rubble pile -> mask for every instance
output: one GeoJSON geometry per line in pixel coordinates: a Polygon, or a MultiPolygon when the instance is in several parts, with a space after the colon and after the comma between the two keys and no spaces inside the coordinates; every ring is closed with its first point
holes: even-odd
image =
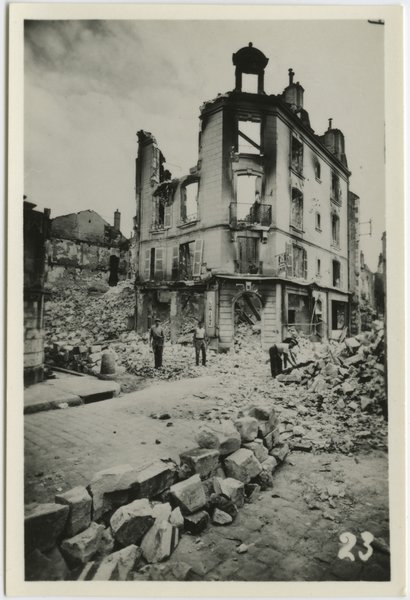
{"type": "MultiPolygon", "coordinates": [[[[239,414],[235,420],[198,429],[196,437],[198,447],[180,454],[179,465],[168,459],[138,469],[129,465],[116,466],[97,473],[87,487],[80,486],[57,495],[54,503],[25,505],[25,525],[26,579],[31,581],[64,580],[122,580],[145,579],[149,577],[149,566],[168,560],[183,534],[198,535],[210,526],[223,527],[232,524],[243,505],[255,500],[261,492],[272,487],[274,470],[285,460],[290,448],[280,440],[278,416],[270,404],[258,404],[239,414]]],[[[246,552],[247,547],[238,540],[237,553],[246,552]]]]}

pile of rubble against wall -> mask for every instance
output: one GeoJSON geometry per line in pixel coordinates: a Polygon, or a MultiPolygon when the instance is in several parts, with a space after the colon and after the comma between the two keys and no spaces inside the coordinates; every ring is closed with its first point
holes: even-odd
{"type": "MultiPolygon", "coordinates": [[[[244,503],[253,501],[259,493],[273,486],[273,473],[289,452],[288,446],[280,441],[278,416],[271,405],[261,404],[239,414],[235,422],[226,421],[223,426],[200,427],[196,437],[198,447],[181,453],[179,466],[168,459],[137,469],[129,465],[113,467],[97,473],[87,487],[77,487],[55,496],[55,503],[26,505],[25,514],[25,568],[27,580],[120,580],[145,579],[149,577],[149,566],[167,560],[176,547],[182,534],[198,535],[209,526],[227,526],[234,521],[244,503]]],[[[246,544],[238,544],[237,553],[247,552],[246,544]]]]}

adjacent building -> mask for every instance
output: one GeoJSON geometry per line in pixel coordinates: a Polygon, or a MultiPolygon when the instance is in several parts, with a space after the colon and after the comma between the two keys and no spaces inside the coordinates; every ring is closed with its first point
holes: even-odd
{"type": "Polygon", "coordinates": [[[228,349],[234,340],[236,324],[242,321],[260,325],[263,348],[285,337],[293,329],[319,339],[336,338],[349,326],[354,308],[351,298],[356,293],[358,264],[358,197],[349,191],[349,172],[345,151],[343,133],[329,121],[328,129],[320,136],[313,131],[303,98],[304,89],[289,68],[287,87],[278,95],[266,94],[264,87],[264,71],[269,59],[251,44],[234,53],[235,89],[201,105],[198,161],[183,178],[173,179],[154,136],[147,131],[139,131],[136,171],[135,259],[137,266],[137,328],[142,332],[148,327],[154,314],[168,315],[173,336],[177,335],[182,325],[184,306],[193,301],[200,317],[205,317],[206,327],[214,348],[228,349]]]}

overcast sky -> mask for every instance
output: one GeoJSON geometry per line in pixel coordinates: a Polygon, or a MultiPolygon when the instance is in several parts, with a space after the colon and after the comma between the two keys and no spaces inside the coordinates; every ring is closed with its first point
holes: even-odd
{"type": "MultiPolygon", "coordinates": [[[[94,209],[112,224],[115,208],[122,212],[121,230],[126,236],[130,235],[135,207],[134,182],[137,147],[136,132],[141,129],[152,131],[174,176],[181,176],[196,164],[200,104],[234,87],[232,53],[251,42],[270,58],[265,73],[265,92],[277,94],[282,92],[288,81],[288,68],[292,67],[305,90],[304,107],[309,111],[311,124],[317,134],[323,134],[332,116],[334,126],[344,131],[348,167],[352,172],[350,188],[361,197],[361,221],[373,220],[373,237],[362,236],[360,240],[368,265],[375,270],[385,227],[384,204],[384,131],[383,26],[370,24],[366,21],[167,21],[41,21],[25,23],[25,193],[40,209],[51,208],[52,217],[86,209],[94,209]]],[[[369,227],[362,225],[363,234],[369,227]]]]}

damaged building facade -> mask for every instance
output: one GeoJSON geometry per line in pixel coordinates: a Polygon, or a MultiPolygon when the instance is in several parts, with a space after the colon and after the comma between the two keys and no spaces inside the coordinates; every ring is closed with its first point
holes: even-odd
{"type": "Polygon", "coordinates": [[[293,329],[318,339],[337,338],[352,320],[352,298],[357,283],[358,243],[357,231],[358,197],[349,191],[349,172],[345,154],[343,133],[331,125],[321,136],[314,132],[303,104],[304,89],[290,68],[288,85],[280,95],[268,95],[264,89],[264,71],[269,59],[250,44],[234,54],[235,89],[203,104],[200,110],[199,154],[197,163],[184,178],[173,179],[153,134],[143,131],[138,132],[138,153],[136,165],[136,215],[135,220],[137,329],[145,332],[154,315],[170,319],[171,339],[176,339],[183,325],[184,313],[190,305],[204,321],[212,346],[224,351],[233,343],[237,323],[241,321],[260,327],[263,348],[287,336],[293,329]],[[245,91],[245,84],[255,85],[253,91],[245,91]]]}

